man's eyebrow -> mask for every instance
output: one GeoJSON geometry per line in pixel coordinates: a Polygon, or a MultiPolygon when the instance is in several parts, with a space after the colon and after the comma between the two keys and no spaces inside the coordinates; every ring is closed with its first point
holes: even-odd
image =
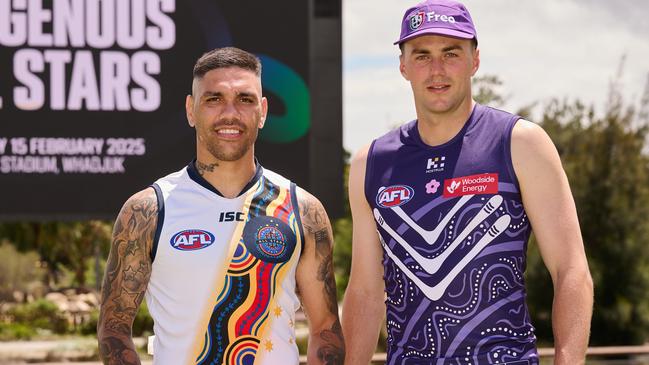
{"type": "Polygon", "coordinates": [[[237,96],[242,97],[246,97],[255,98],[256,100],[257,96],[254,93],[243,91],[237,93],[237,96]]]}
{"type": "Polygon", "coordinates": [[[452,45],[447,47],[446,47],[442,49],[442,52],[447,52],[455,50],[462,50],[462,47],[459,45],[452,45]]]}
{"type": "Polygon", "coordinates": [[[412,50],[413,55],[414,54],[429,54],[432,53],[428,50],[423,48],[416,48],[412,50]]]}
{"type": "Polygon", "coordinates": [[[217,91],[205,91],[201,96],[201,98],[211,97],[216,96],[222,96],[222,93],[217,91]]]}

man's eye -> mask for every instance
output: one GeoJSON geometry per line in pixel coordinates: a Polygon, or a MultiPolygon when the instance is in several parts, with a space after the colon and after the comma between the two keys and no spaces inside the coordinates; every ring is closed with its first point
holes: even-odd
{"type": "Polygon", "coordinates": [[[447,53],[444,55],[448,58],[452,58],[457,57],[459,56],[455,53],[451,52],[447,53]]]}
{"type": "Polygon", "coordinates": [[[427,55],[420,55],[416,57],[416,60],[424,61],[429,59],[429,56],[427,55]]]}

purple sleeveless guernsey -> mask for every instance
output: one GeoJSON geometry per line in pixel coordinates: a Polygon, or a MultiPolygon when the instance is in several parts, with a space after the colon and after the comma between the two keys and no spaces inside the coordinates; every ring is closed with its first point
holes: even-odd
{"type": "Polygon", "coordinates": [[[388,364],[475,364],[537,365],[538,361],[534,331],[525,302],[526,294],[523,275],[526,265],[526,250],[531,228],[524,210],[510,155],[511,130],[519,117],[505,112],[477,104],[461,131],[446,144],[428,147],[420,138],[416,120],[408,123],[374,141],[369,151],[365,184],[365,194],[374,215],[384,252],[384,276],[386,293],[388,364]]]}

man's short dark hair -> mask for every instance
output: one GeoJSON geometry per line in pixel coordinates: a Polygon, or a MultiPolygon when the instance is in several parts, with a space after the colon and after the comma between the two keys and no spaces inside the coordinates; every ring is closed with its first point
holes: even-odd
{"type": "Polygon", "coordinates": [[[201,78],[208,72],[215,69],[231,67],[237,67],[254,72],[258,77],[261,76],[261,63],[259,58],[248,52],[235,47],[225,47],[212,50],[202,55],[197,61],[193,70],[193,78],[201,78]]]}

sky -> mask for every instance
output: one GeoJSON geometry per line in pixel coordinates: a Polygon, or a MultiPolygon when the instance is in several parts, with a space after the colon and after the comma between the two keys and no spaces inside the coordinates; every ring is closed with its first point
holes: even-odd
{"type": "MultiPolygon", "coordinates": [[[[544,105],[554,98],[573,100],[578,99],[601,110],[607,99],[609,87],[624,57],[624,71],[622,79],[623,94],[628,102],[638,102],[649,79],[649,22],[645,21],[649,13],[649,0],[464,0],[471,14],[478,33],[481,64],[476,76],[497,75],[504,84],[497,90],[507,98],[502,108],[511,112],[537,102],[532,118],[539,115],[544,105]]],[[[343,0],[343,146],[352,153],[395,126],[416,118],[410,87],[398,72],[398,47],[391,44],[398,38],[403,12],[418,1],[394,0],[343,0]]]]}

